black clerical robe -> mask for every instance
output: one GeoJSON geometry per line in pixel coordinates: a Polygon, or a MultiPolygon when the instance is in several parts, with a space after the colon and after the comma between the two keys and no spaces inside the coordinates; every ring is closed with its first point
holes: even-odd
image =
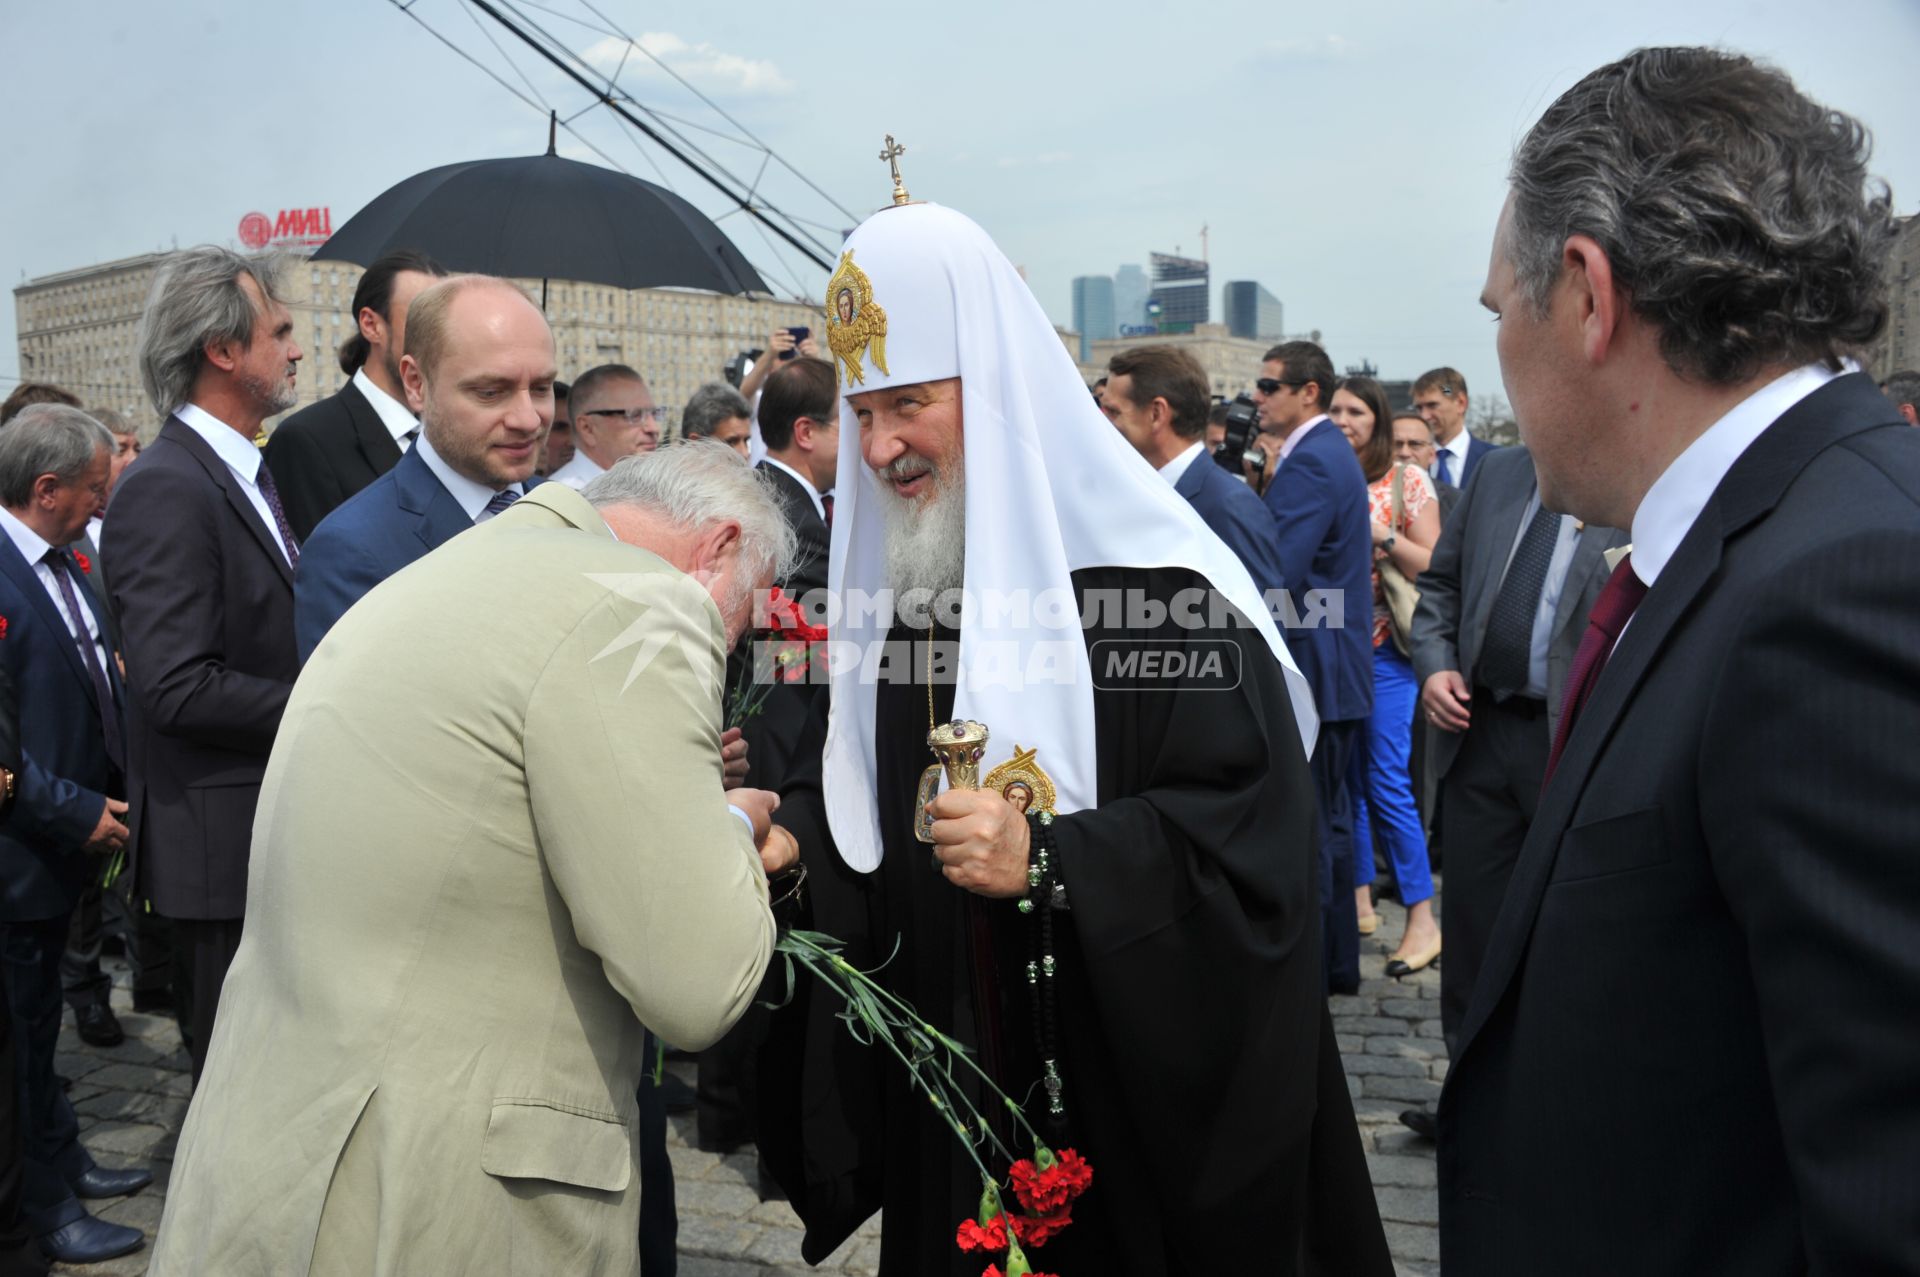
{"type": "MultiPolygon", "coordinates": [[[[1084,633],[1093,655],[1136,647],[1196,654],[1228,648],[1237,674],[1205,688],[1152,680],[1130,688],[1096,667],[1097,807],[1056,819],[1057,859],[1071,908],[1054,915],[1059,1039],[1068,1127],[1049,1139],[1082,1152],[1095,1173],[1067,1231],[1028,1255],[1036,1269],[1064,1277],[1392,1272],[1321,988],[1312,788],[1281,669],[1255,629],[1128,628],[1112,616],[1084,633]]],[[[1026,972],[1030,923],[1011,900],[984,900],[947,883],[911,830],[915,781],[929,762],[923,633],[894,632],[914,651],[913,681],[883,682],[876,696],[879,816],[885,858],[873,875],[853,874],[832,850],[813,769],[788,789],[778,818],[799,836],[811,873],[808,924],[850,941],[850,959],[871,968],[891,954],[880,979],[978,1049],[1038,1126],[1044,1111],[1026,972]]],[[[762,1149],[808,1227],[805,1256],[818,1263],[875,1209],[883,1209],[882,1277],[978,1276],[990,1259],[957,1251],[954,1229],[977,1208],[980,1178],[892,1059],[852,1041],[830,996],[805,988],[781,1014],[762,1060],[762,1149]]],[[[1078,592],[1139,589],[1162,601],[1205,582],[1186,571],[1098,568],[1074,574],[1078,592]]],[[[936,677],[934,718],[950,716],[954,689],[936,677]]],[[[1020,739],[1020,723],[987,724],[1003,749],[1020,739]]],[[[815,715],[810,755],[818,759],[825,715],[815,715]]]]}

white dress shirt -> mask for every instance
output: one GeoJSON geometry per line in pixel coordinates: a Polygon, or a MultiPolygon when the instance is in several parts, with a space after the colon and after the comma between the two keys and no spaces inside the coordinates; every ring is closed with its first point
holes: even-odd
{"type": "Polygon", "coordinates": [[[1283,463],[1309,432],[1321,422],[1331,420],[1324,413],[1312,418],[1287,435],[1280,445],[1279,454],[1279,461],[1283,463]]]}
{"type": "Polygon", "coordinates": [[[578,492],[606,471],[583,450],[577,448],[574,456],[563,466],[548,478],[552,481],[562,483],[578,492]]]}
{"type": "MultiPolygon", "coordinates": [[[[65,620],[69,635],[78,642],[83,635],[93,644],[103,673],[107,670],[109,657],[99,626],[90,608],[83,601],[81,607],[82,616],[76,618],[68,609],[53,568],[44,561],[52,546],[30,527],[4,508],[0,508],[0,525],[46,589],[60,616],[65,620]]],[[[73,586],[76,597],[82,599],[89,586],[81,584],[76,576],[73,586]]]]}
{"type": "MultiPolygon", "coordinates": [[[[434,475],[455,499],[469,519],[476,524],[495,516],[486,513],[486,508],[495,496],[497,489],[457,473],[434,448],[423,431],[416,442],[420,457],[434,475]]],[[[518,481],[505,487],[524,497],[524,485],[518,481]]]]}
{"type": "Polygon", "coordinates": [[[257,478],[262,462],[260,448],[233,428],[196,405],[189,403],[175,409],[173,414],[208,443],[238,481],[286,561],[291,565],[292,560],[273,513],[257,483],[257,478]]]}
{"type": "Polygon", "coordinates": [[[388,394],[367,377],[364,367],[354,372],[351,382],[363,394],[403,453],[409,449],[419,425],[418,420],[405,405],[388,394]]]}
{"type": "MultiPolygon", "coordinates": [[[[1735,406],[1676,457],[1645,494],[1632,520],[1632,564],[1635,575],[1648,586],[1652,586],[1725,476],[1751,444],[1793,406],[1840,374],[1819,363],[1811,363],[1777,378],[1735,406]]],[[[1848,361],[1845,371],[1856,370],[1858,366],[1848,361]]]]}
{"type": "Polygon", "coordinates": [[[1455,487],[1463,486],[1467,458],[1473,436],[1463,427],[1450,442],[1443,444],[1436,442],[1435,464],[1429,468],[1437,479],[1441,467],[1440,454],[1448,454],[1450,460],[1445,463],[1448,484],[1455,487]]]}
{"type": "Polygon", "coordinates": [[[826,521],[825,507],[821,495],[809,478],[788,464],[769,454],[763,459],[767,464],[778,468],[798,482],[811,501],[823,523],[826,521]]]}
{"type": "Polygon", "coordinates": [[[1200,453],[1204,452],[1204,442],[1195,442],[1180,454],[1159,468],[1158,472],[1170,486],[1176,486],[1200,453]]]}

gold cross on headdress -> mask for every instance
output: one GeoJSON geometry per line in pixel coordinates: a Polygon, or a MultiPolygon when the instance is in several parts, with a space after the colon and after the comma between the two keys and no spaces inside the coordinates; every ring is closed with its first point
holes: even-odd
{"type": "Polygon", "coordinates": [[[885,136],[885,146],[878,158],[889,163],[894,186],[892,196],[894,205],[903,205],[910,202],[910,197],[902,182],[898,159],[906,151],[905,147],[896,143],[891,134],[885,136]]]}

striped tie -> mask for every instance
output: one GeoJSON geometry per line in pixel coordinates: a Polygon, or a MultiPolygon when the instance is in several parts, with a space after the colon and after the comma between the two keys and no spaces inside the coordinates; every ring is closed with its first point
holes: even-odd
{"type": "Polygon", "coordinates": [[[477,522],[484,521],[501,513],[518,500],[521,494],[510,488],[497,491],[488,502],[477,522]]]}

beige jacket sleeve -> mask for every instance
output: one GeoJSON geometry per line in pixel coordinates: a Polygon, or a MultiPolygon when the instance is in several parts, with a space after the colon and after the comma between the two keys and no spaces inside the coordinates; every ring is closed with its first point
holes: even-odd
{"type": "Polygon", "coordinates": [[[719,617],[705,591],[684,575],[631,575],[591,608],[541,671],[528,704],[524,745],[533,819],[548,872],[571,913],[578,942],[599,956],[607,976],[645,1025],[674,1046],[698,1050],[718,1039],[745,1011],[771,958],[774,930],[763,869],[744,823],[729,811],[722,787],[720,695],[725,660],[719,617]]]}

